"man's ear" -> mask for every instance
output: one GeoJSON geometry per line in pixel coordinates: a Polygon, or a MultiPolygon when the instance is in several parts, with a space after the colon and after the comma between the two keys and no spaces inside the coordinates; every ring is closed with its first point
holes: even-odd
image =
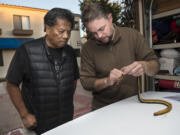
{"type": "Polygon", "coordinates": [[[50,29],[50,26],[46,25],[45,26],[45,30],[46,34],[48,34],[50,29]]]}
{"type": "Polygon", "coordinates": [[[113,17],[112,19],[112,14],[110,13],[108,14],[108,18],[112,23],[113,17]]]}

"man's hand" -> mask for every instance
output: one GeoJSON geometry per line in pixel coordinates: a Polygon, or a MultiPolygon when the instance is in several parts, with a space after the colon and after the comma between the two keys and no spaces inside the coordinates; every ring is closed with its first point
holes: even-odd
{"type": "Polygon", "coordinates": [[[37,121],[34,115],[33,115],[29,113],[23,117],[22,120],[25,127],[29,129],[33,129],[37,127],[37,121]]]}
{"type": "Polygon", "coordinates": [[[37,121],[34,115],[33,115],[29,113],[28,112],[28,111],[25,105],[22,97],[20,88],[18,86],[11,83],[7,81],[7,90],[12,101],[18,111],[20,116],[22,119],[22,121],[25,127],[31,129],[35,128],[37,125],[37,121]]]}
{"type": "Polygon", "coordinates": [[[121,70],[123,72],[124,76],[125,74],[135,76],[135,77],[140,76],[144,74],[146,70],[146,65],[147,65],[145,61],[136,61],[131,64],[127,66],[122,67],[121,70]]]}
{"type": "Polygon", "coordinates": [[[121,81],[123,73],[121,70],[117,69],[112,69],[114,70],[111,70],[109,75],[105,81],[106,86],[111,86],[117,84],[121,81]]]}

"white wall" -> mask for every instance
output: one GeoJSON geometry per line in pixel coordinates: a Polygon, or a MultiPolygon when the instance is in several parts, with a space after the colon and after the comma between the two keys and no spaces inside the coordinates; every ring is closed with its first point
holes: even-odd
{"type": "MultiPolygon", "coordinates": [[[[46,34],[44,32],[44,27],[43,18],[47,11],[33,10],[29,8],[30,9],[25,8],[21,8],[9,7],[0,5],[0,28],[2,29],[2,33],[0,36],[0,38],[34,38],[38,38],[46,34]],[[30,27],[33,31],[33,35],[29,36],[16,36],[12,34],[12,30],[14,29],[13,19],[13,15],[20,15],[29,16],[30,18],[30,27]]],[[[2,51],[3,55],[3,60],[4,66],[0,66],[0,78],[4,78],[5,77],[10,63],[13,56],[15,52],[15,48],[13,51],[13,49],[11,50],[4,50],[2,51]]]]}

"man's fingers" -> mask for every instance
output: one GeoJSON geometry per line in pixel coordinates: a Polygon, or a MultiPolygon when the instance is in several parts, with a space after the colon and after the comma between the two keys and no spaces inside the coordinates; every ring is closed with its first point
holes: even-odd
{"type": "Polygon", "coordinates": [[[121,73],[123,72],[118,69],[113,69],[113,71],[112,69],[108,78],[108,83],[111,85],[113,85],[120,81],[123,73],[121,73]]]}
{"type": "Polygon", "coordinates": [[[112,72],[116,78],[120,78],[122,76],[123,72],[122,71],[117,69],[113,69],[112,72]]]}
{"type": "Polygon", "coordinates": [[[136,61],[131,64],[122,68],[121,70],[123,71],[123,74],[126,74],[134,76],[138,76],[143,74],[144,72],[144,68],[141,62],[138,62],[136,61]]]}
{"type": "Polygon", "coordinates": [[[37,126],[34,125],[32,126],[28,129],[32,130],[36,128],[38,126],[36,125],[37,126]]]}
{"type": "Polygon", "coordinates": [[[37,127],[37,123],[38,122],[34,121],[30,124],[32,125],[28,128],[30,129],[31,129],[31,130],[36,128],[37,127]]]}
{"type": "Polygon", "coordinates": [[[31,114],[27,114],[26,117],[25,117],[22,119],[24,124],[26,128],[31,129],[37,127],[37,122],[35,116],[31,114]]]}
{"type": "Polygon", "coordinates": [[[121,69],[124,75],[125,74],[129,74],[133,69],[136,65],[133,63],[129,65],[122,68],[121,69]]]}

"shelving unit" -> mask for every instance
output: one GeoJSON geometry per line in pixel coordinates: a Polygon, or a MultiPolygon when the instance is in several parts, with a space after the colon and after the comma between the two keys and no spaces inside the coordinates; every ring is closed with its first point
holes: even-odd
{"type": "MultiPolygon", "coordinates": [[[[168,43],[166,44],[162,44],[152,45],[152,47],[155,51],[158,50],[156,51],[163,49],[175,49],[180,48],[180,43],[168,43]]],[[[168,11],[163,12],[158,14],[152,15],[152,20],[161,18],[170,16],[180,14],[180,8],[176,8],[178,9],[175,9],[168,11]]],[[[168,75],[163,75],[157,74],[159,75],[155,75],[153,78],[154,82],[153,84],[155,85],[155,80],[160,79],[167,80],[180,81],[180,76],[168,75]]],[[[155,90],[155,86],[152,87],[154,87],[153,89],[155,90]]]]}
{"type": "Polygon", "coordinates": [[[172,15],[174,15],[180,13],[180,8],[178,8],[176,9],[164,12],[158,14],[152,15],[152,19],[156,19],[169,16],[172,15]]]}
{"type": "Polygon", "coordinates": [[[171,80],[175,80],[180,81],[180,76],[176,76],[166,75],[155,75],[154,78],[156,79],[160,79],[171,80]]]}
{"type": "Polygon", "coordinates": [[[153,49],[163,49],[176,48],[180,48],[180,43],[172,43],[168,44],[165,44],[153,45],[153,49]]]}

